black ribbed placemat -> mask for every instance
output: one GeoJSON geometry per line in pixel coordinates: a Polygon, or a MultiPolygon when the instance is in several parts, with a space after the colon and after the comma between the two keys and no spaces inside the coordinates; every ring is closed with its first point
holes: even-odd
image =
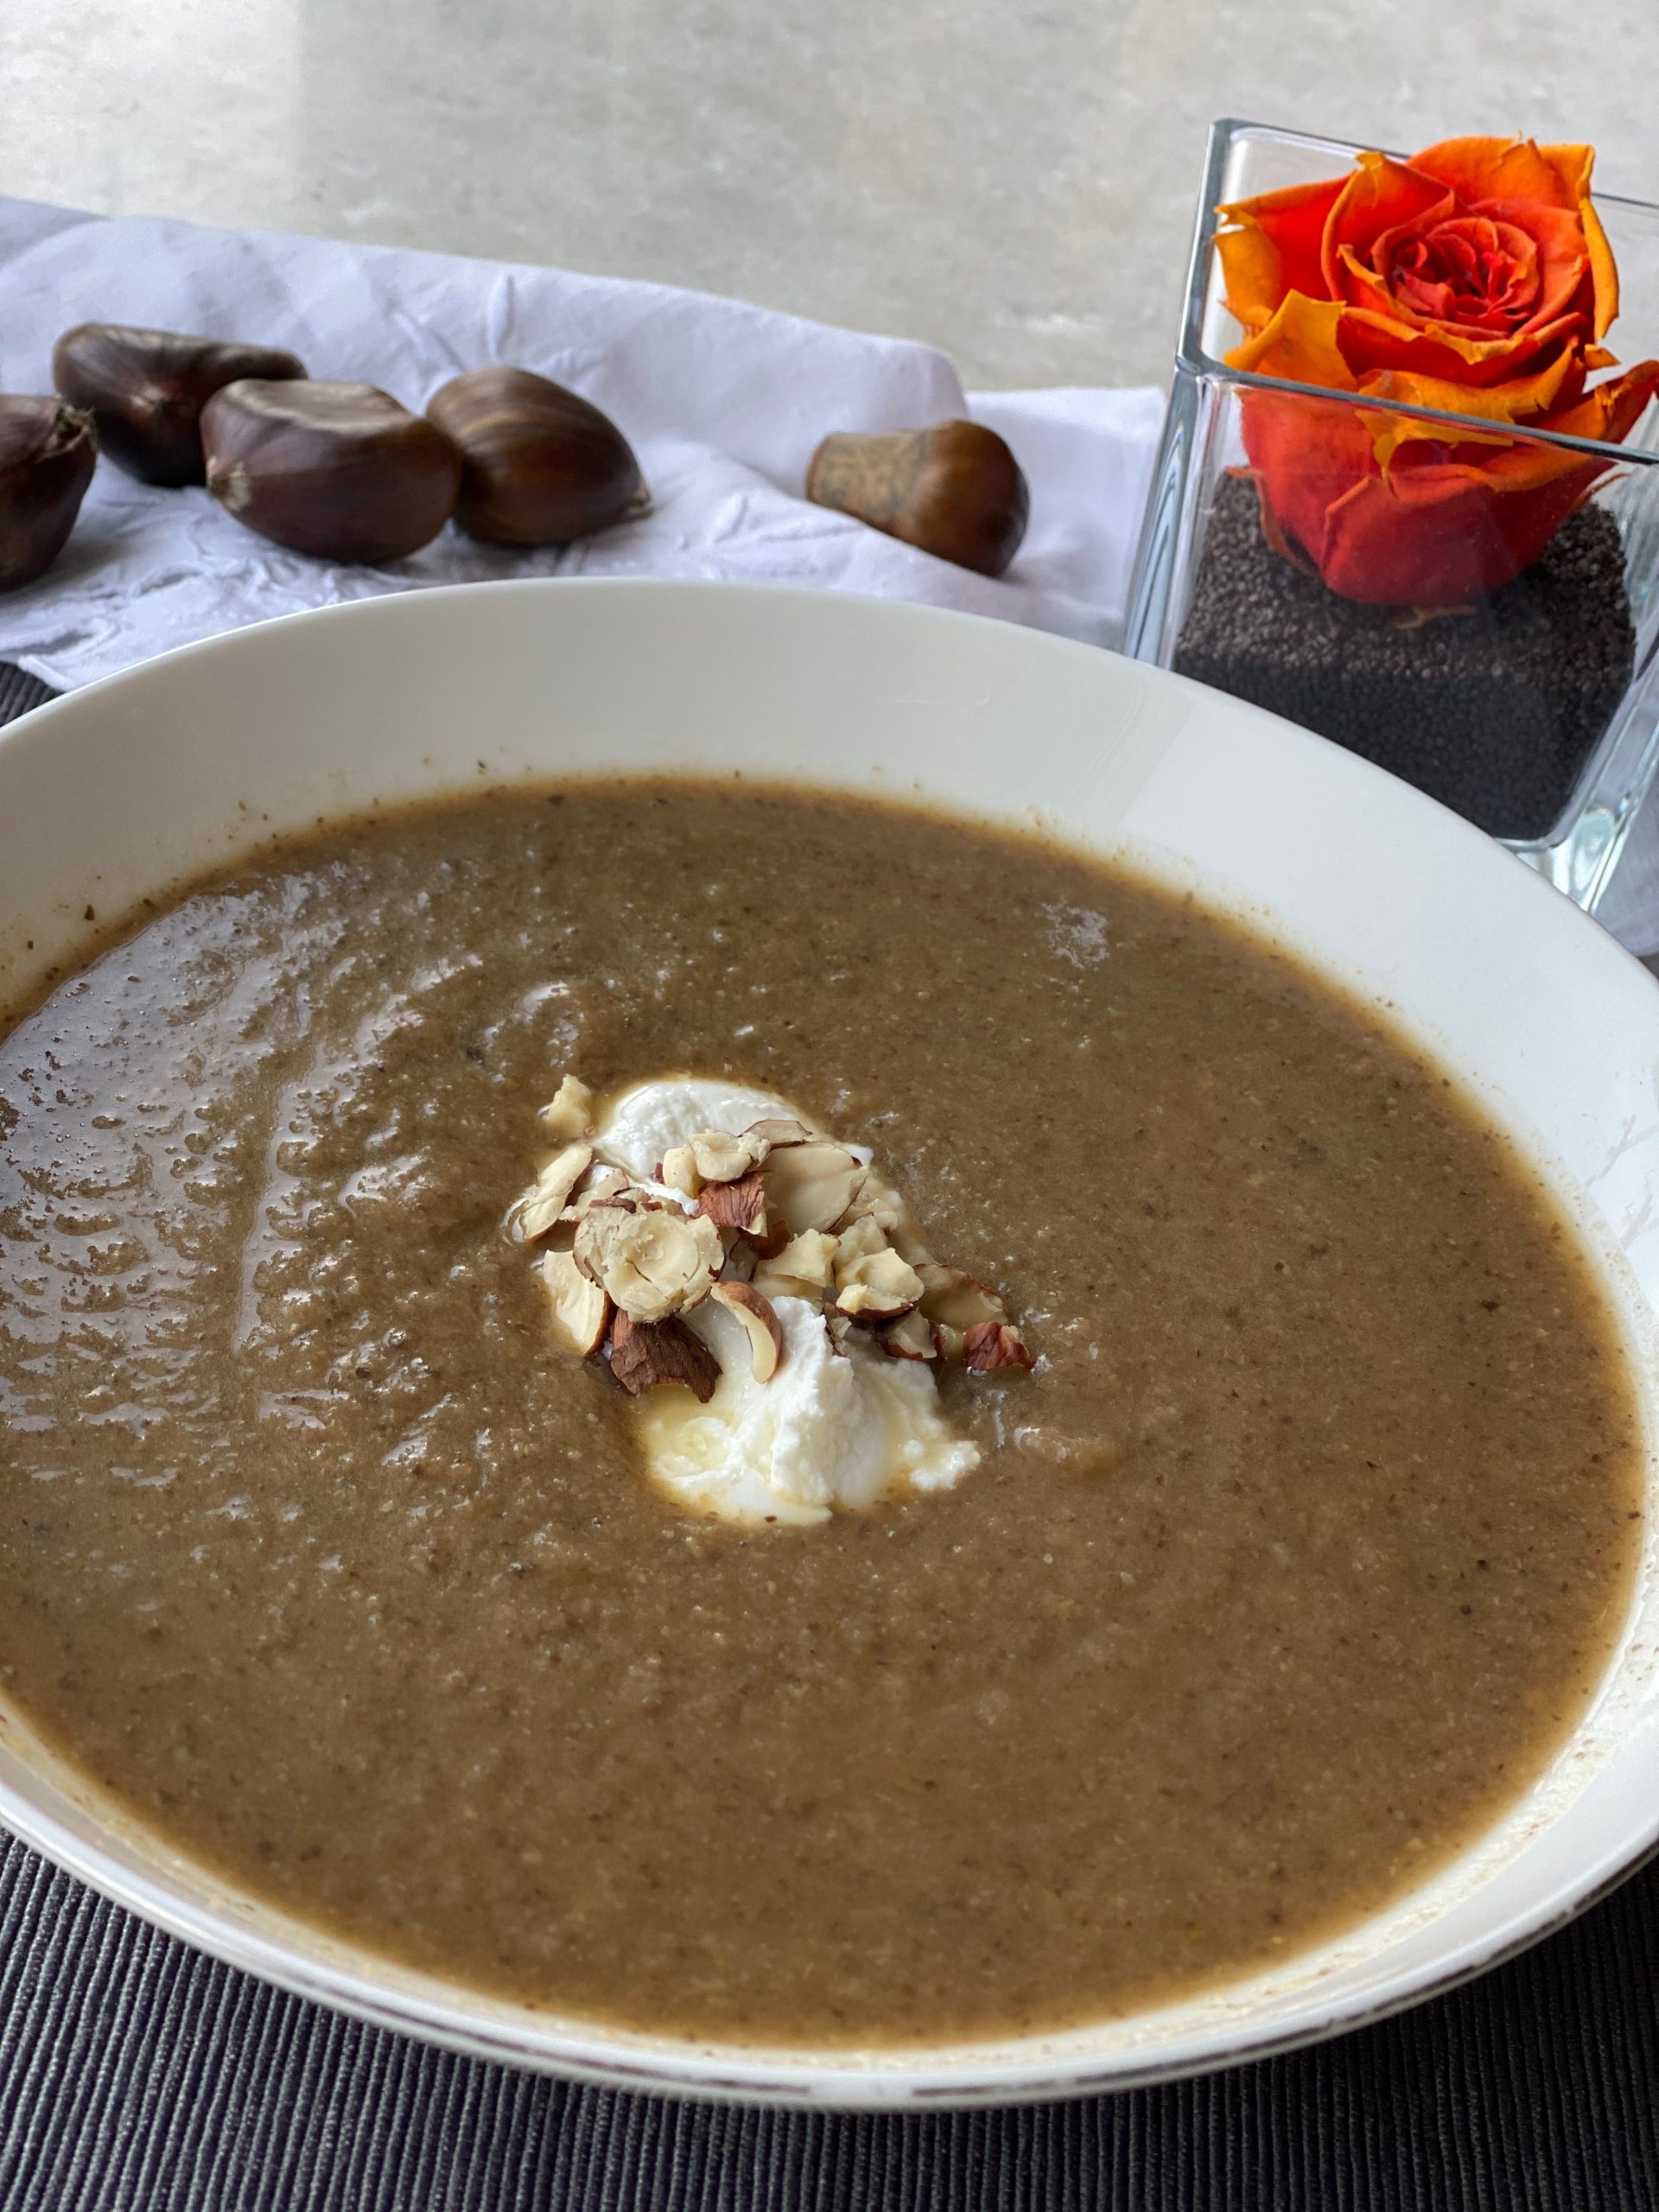
{"type": "MultiPolygon", "coordinates": [[[[1307,2052],[1154,2091],[1007,2112],[867,2119],[686,2105],[564,2085],[438,2051],[311,2006],[207,1959],[104,1902],[14,1842],[0,1838],[0,2212],[1659,2212],[1659,1864],[1650,1866],[1569,1929],[1479,1982],[1397,2019],[1307,2052]]],[[[0,663],[0,722],[51,696],[45,686],[0,663]]]]}

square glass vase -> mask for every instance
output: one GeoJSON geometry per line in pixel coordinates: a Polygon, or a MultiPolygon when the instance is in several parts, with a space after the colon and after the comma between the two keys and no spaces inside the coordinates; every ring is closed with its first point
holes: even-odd
{"type": "MultiPolygon", "coordinates": [[[[1593,912],[1659,765],[1659,406],[1650,404],[1624,443],[1496,429],[1491,419],[1406,406],[1230,369],[1222,357],[1247,334],[1225,307],[1216,239],[1220,205],[1351,171],[1358,147],[1227,119],[1212,127],[1170,401],[1131,587],[1125,651],[1267,707],[1376,761],[1472,820],[1593,912]],[[1446,604],[1448,575],[1503,568],[1494,500],[1482,489],[1438,511],[1415,537],[1409,512],[1385,514],[1367,581],[1387,575],[1389,604],[1348,597],[1323,580],[1279,515],[1318,512],[1333,491],[1327,455],[1352,449],[1362,431],[1372,451],[1473,474],[1496,466],[1528,487],[1523,529],[1505,507],[1504,537],[1531,538],[1537,549],[1514,580],[1446,604]]],[[[1659,207],[1599,195],[1594,201],[1620,271],[1622,306],[1607,340],[1623,366],[1659,357],[1659,207]]]]}

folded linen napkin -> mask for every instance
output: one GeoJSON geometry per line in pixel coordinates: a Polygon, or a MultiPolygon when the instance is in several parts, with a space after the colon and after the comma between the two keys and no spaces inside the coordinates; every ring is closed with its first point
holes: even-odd
{"type": "MultiPolygon", "coordinates": [[[[155,491],[101,462],[70,545],[37,584],[0,598],[0,654],[59,688],[72,688],[175,646],[280,613],[425,585],[525,575],[650,575],[791,582],[899,597],[1013,620],[1108,647],[1121,640],[1128,578],[1163,410],[1156,390],[1066,390],[967,396],[946,358],[925,346],[844,331],[730,301],[658,285],[271,232],[228,232],[155,218],[115,219],[0,198],[0,391],[49,390],[51,346],[63,328],[98,318],[254,340],[292,348],[315,375],[367,379],[416,408],[458,371],[501,360],[536,369],[582,391],[617,421],[638,451],[654,501],[645,518],[571,547],[524,553],[477,544],[451,527],[412,559],[378,568],[338,566],[288,552],[242,529],[201,490],[155,491]],[[1017,560],[1001,580],[973,575],[805,501],[799,491],[810,452],[828,429],[912,428],[963,413],[990,423],[1010,442],[1032,486],[1032,525],[1017,560]]],[[[1636,951],[1659,950],[1659,808],[1646,807],[1602,916],[1636,951]]]]}

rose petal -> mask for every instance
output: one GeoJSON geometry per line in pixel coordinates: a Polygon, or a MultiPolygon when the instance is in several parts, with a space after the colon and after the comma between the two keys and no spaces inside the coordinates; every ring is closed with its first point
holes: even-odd
{"type": "Polygon", "coordinates": [[[1603,381],[1572,408],[1556,413],[1539,426],[1559,434],[1617,444],[1624,441],[1659,390],[1659,362],[1649,360],[1634,365],[1620,377],[1603,381]]]}
{"type": "Polygon", "coordinates": [[[1320,257],[1325,297],[1344,297],[1341,248],[1348,247],[1361,268],[1374,268],[1371,249],[1381,236],[1427,218],[1440,220],[1456,213],[1455,199],[1441,181],[1380,154],[1367,151],[1357,156],[1356,169],[1327,219],[1320,257]]]}
{"type": "Polygon", "coordinates": [[[1355,380],[1363,382],[1371,372],[1396,368],[1484,390],[1531,370],[1542,358],[1576,346],[1585,327],[1576,314],[1512,340],[1483,340],[1441,326],[1431,332],[1412,327],[1395,317],[1351,308],[1345,313],[1338,331],[1338,343],[1355,380]]]}
{"type": "MultiPolygon", "coordinates": [[[[1536,428],[1551,410],[1576,403],[1583,390],[1584,376],[1580,359],[1572,352],[1560,352],[1541,369],[1491,387],[1475,387],[1461,382],[1403,371],[1384,370],[1363,377],[1359,385],[1365,395],[1398,405],[1424,407],[1507,423],[1529,423],[1536,428]]],[[[1445,428],[1402,423],[1402,434],[1446,438],[1445,428]]]]}
{"type": "Polygon", "coordinates": [[[1533,141],[1489,137],[1470,137],[1443,141],[1411,157],[1411,168],[1446,187],[1470,206],[1495,200],[1536,204],[1576,211],[1586,195],[1595,153],[1590,146],[1562,144],[1541,147],[1533,141]]]}
{"type": "MultiPolygon", "coordinates": [[[[1330,480],[1332,445],[1325,439],[1315,467],[1299,474],[1294,443],[1257,437],[1248,411],[1263,397],[1281,409],[1297,403],[1252,393],[1247,396],[1246,449],[1264,454],[1258,488],[1294,533],[1313,559],[1326,586],[1341,595],[1374,605],[1458,605],[1497,590],[1536,559],[1557,529],[1583,502],[1613,461],[1523,437],[1437,448],[1431,442],[1402,446],[1389,468],[1356,475],[1344,491],[1310,518],[1313,493],[1330,480]]],[[[1659,363],[1644,363],[1539,426],[1613,445],[1625,436],[1659,387],[1659,363]]],[[[1359,418],[1368,410],[1344,409],[1359,418]]]]}
{"type": "Polygon", "coordinates": [[[1295,395],[1250,392],[1243,397],[1242,419],[1243,440],[1261,499],[1279,531],[1301,548],[1317,571],[1324,573],[1327,517],[1333,505],[1376,471],[1372,436],[1360,408],[1335,400],[1321,401],[1295,395]]]}
{"type": "Polygon", "coordinates": [[[1217,238],[1229,309],[1247,329],[1262,327],[1290,291],[1317,298],[1325,291],[1321,275],[1321,244],[1330,208],[1346,187],[1347,179],[1340,178],[1294,187],[1217,209],[1224,226],[1217,238]]]}
{"type": "Polygon", "coordinates": [[[1357,380],[1350,369],[1338,339],[1345,311],[1338,301],[1318,302],[1294,291],[1287,296],[1265,327],[1230,351],[1225,358],[1229,365],[1243,371],[1340,390],[1357,390],[1357,380]]]}
{"type": "Polygon", "coordinates": [[[1611,250],[1592,202],[1586,196],[1580,206],[1592,289],[1592,334],[1599,341],[1605,334],[1619,310],[1619,290],[1617,270],[1611,250]]]}

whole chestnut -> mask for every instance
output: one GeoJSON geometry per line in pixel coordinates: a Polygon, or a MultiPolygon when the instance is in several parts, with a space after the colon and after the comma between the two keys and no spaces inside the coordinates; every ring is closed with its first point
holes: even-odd
{"type": "Polygon", "coordinates": [[[0,396],[0,591],[11,591],[32,582],[51,566],[69,537],[95,467],[98,445],[93,417],[55,396],[0,396]]]}
{"type": "Polygon", "coordinates": [[[492,366],[462,373],[442,387],[428,403],[427,416],[454,441],[462,454],[463,472],[455,520],[473,537],[489,543],[525,547],[565,543],[592,534],[643,510],[650,502],[636,457],[622,434],[605,415],[581,396],[532,372],[508,366],[492,366]]]}
{"type": "Polygon", "coordinates": [[[209,399],[200,416],[208,489],[236,519],[287,548],[328,560],[378,564],[404,557],[426,544],[442,529],[454,507],[461,477],[461,455],[443,431],[372,385],[343,382],[242,380],[225,386],[209,399]]]}
{"type": "Polygon", "coordinates": [[[951,563],[995,577],[1004,573],[1023,539],[1030,509],[1027,484],[1010,448],[998,434],[981,423],[954,418],[924,430],[869,434],[838,433],[824,437],[814,454],[805,478],[805,496],[814,503],[854,516],[880,531],[951,563]]]}
{"type": "Polygon", "coordinates": [[[92,411],[102,450],[124,470],[147,483],[170,487],[204,481],[204,459],[199,427],[201,408],[214,391],[239,378],[290,379],[304,378],[305,367],[293,353],[279,349],[112,323],[86,322],[64,333],[53,350],[55,389],[73,404],[92,411]]]}

